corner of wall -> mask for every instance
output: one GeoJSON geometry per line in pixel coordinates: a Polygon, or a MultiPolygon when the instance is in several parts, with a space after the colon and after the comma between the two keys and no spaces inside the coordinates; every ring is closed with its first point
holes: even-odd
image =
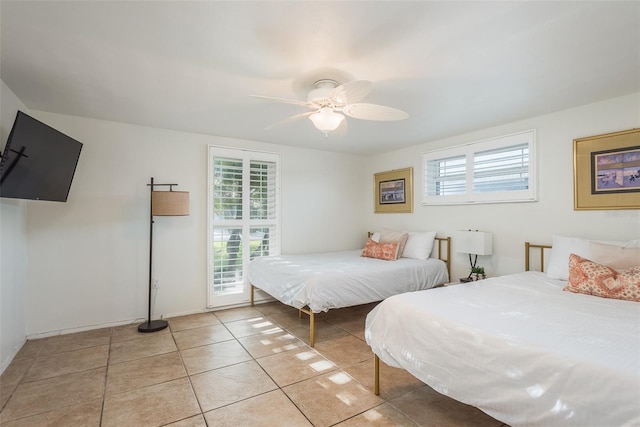
{"type": "MultiPolygon", "coordinates": [[[[0,374],[4,371],[26,341],[26,267],[27,263],[26,246],[26,206],[24,201],[8,199],[0,199],[0,374]]],[[[0,79],[0,132],[3,148],[10,131],[16,114],[18,110],[28,111],[26,107],[14,93],[0,79]]]]}

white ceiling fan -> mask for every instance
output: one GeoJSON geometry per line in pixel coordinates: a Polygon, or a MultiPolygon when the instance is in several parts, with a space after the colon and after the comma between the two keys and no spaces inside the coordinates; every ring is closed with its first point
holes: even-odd
{"type": "Polygon", "coordinates": [[[315,89],[310,91],[305,101],[256,95],[252,95],[253,97],[308,107],[310,111],[295,115],[267,127],[270,128],[296,120],[303,117],[309,117],[317,129],[327,135],[342,125],[346,126],[345,115],[357,119],[379,121],[393,121],[406,119],[410,116],[404,111],[394,108],[375,104],[359,102],[374,88],[371,82],[364,80],[355,80],[339,85],[334,79],[321,79],[314,82],[315,89]]]}

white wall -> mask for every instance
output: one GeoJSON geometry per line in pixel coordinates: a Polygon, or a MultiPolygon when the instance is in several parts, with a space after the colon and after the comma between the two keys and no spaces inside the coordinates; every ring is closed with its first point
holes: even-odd
{"type": "MultiPolygon", "coordinates": [[[[27,272],[25,202],[20,200],[8,199],[0,199],[0,374],[6,368],[26,340],[26,320],[25,293],[27,272]]],[[[28,112],[25,106],[4,83],[0,80],[0,145],[3,151],[18,109],[28,112]]]]}
{"type": "Polygon", "coordinates": [[[149,190],[146,185],[152,175],[157,182],[180,184],[176,189],[190,192],[191,214],[187,217],[156,217],[154,229],[154,275],[161,283],[155,304],[154,317],[175,315],[203,311],[206,306],[207,243],[206,226],[207,145],[216,145],[279,152],[282,160],[283,229],[282,243],[283,253],[353,248],[363,244],[362,232],[355,228],[363,214],[362,183],[364,164],[361,157],[129,125],[35,111],[34,117],[84,143],[77,170],[67,203],[43,202],[27,202],[27,248],[29,261],[27,295],[27,332],[30,337],[134,321],[146,317],[148,280],[149,190]]]}
{"type": "MultiPolygon", "coordinates": [[[[293,253],[361,247],[365,231],[385,226],[399,229],[436,230],[442,235],[451,235],[458,229],[477,228],[494,232],[494,256],[480,260],[490,274],[505,274],[523,269],[523,240],[549,243],[553,233],[622,240],[640,236],[640,217],[637,211],[573,211],[572,139],[640,126],[640,97],[636,94],[433,142],[372,157],[361,157],[122,124],[42,112],[30,112],[37,118],[85,143],[68,203],[26,201],[26,225],[26,248],[22,237],[22,251],[27,251],[26,282],[8,289],[27,296],[14,295],[6,302],[7,285],[2,284],[3,334],[5,306],[26,303],[26,334],[32,337],[140,320],[146,316],[148,253],[148,182],[151,175],[159,182],[178,182],[179,189],[191,192],[191,216],[156,218],[154,237],[154,266],[161,285],[154,312],[165,317],[205,310],[206,300],[206,218],[207,148],[208,144],[280,152],[282,161],[283,226],[283,253],[293,253]],[[538,131],[539,203],[462,206],[420,206],[420,154],[427,150],[501,135],[532,128],[538,131]],[[372,173],[409,166],[414,166],[414,214],[373,214],[372,173]]],[[[468,262],[462,254],[454,254],[454,277],[466,275],[468,262]]],[[[8,333],[24,337],[24,326],[18,325],[8,333]]],[[[3,256],[3,279],[6,264],[3,256]]]]}
{"type": "MultiPolygon", "coordinates": [[[[524,264],[524,241],[551,244],[553,234],[599,239],[626,240],[640,237],[640,210],[590,211],[574,211],[573,206],[573,139],[640,127],[640,93],[626,96],[458,136],[431,142],[373,157],[367,164],[369,183],[374,173],[394,169],[414,167],[414,214],[373,214],[373,194],[368,194],[366,222],[370,229],[391,228],[413,230],[436,230],[441,235],[454,235],[455,231],[469,228],[493,232],[494,255],[479,258],[478,263],[486,268],[489,275],[499,275],[522,271],[524,264]],[[490,204],[458,206],[421,206],[421,153],[451,145],[457,145],[534,128],[537,130],[537,146],[539,202],[528,203],[490,204]]],[[[453,251],[453,279],[468,275],[469,261],[466,255],[455,253],[455,239],[452,243],[453,251]]]]}

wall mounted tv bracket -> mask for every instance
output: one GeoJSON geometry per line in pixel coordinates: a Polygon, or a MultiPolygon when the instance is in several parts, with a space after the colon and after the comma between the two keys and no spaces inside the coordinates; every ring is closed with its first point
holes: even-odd
{"type": "Polygon", "coordinates": [[[11,162],[5,172],[4,168],[5,164],[6,152],[4,156],[0,155],[0,172],[2,175],[0,178],[0,184],[2,184],[7,177],[15,167],[19,160],[23,157],[28,158],[29,156],[24,153],[26,147],[23,145],[19,151],[11,149],[9,151],[18,154],[11,162]]]}

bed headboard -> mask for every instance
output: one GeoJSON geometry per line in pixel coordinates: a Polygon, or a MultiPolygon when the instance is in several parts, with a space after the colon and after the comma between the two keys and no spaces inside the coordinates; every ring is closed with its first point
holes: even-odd
{"type": "Polygon", "coordinates": [[[545,249],[551,249],[552,247],[551,245],[537,244],[533,244],[529,242],[525,242],[525,271],[530,271],[530,256],[533,250],[538,250],[540,255],[539,265],[540,267],[540,271],[544,272],[545,249]]]}
{"type": "Polygon", "coordinates": [[[447,269],[449,280],[451,280],[451,236],[447,237],[435,237],[435,241],[437,242],[438,252],[438,258],[445,262],[447,269]],[[442,246],[443,242],[446,242],[446,251],[443,255],[443,250],[442,246]]]}
{"type": "MultiPolygon", "coordinates": [[[[449,279],[451,276],[451,237],[435,237],[434,245],[437,243],[437,255],[439,259],[445,262],[448,273],[449,279]],[[446,247],[444,250],[442,246],[444,242],[446,247]]],[[[367,238],[370,238],[374,233],[369,231],[367,234],[367,238]]]]}

